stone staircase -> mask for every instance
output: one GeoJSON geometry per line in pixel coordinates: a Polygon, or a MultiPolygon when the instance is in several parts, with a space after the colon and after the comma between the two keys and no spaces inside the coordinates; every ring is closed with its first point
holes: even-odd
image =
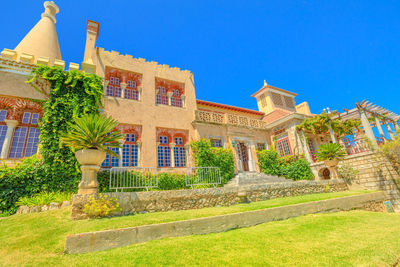
{"type": "Polygon", "coordinates": [[[292,180],[281,177],[263,174],[264,173],[248,172],[240,172],[232,179],[226,184],[225,183],[225,187],[234,187],[247,185],[264,184],[280,183],[295,182],[292,180]]]}

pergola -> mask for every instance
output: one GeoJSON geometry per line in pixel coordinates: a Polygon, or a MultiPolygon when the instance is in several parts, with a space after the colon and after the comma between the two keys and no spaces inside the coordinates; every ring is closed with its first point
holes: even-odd
{"type": "Polygon", "coordinates": [[[343,120],[354,119],[360,119],[366,135],[372,142],[373,147],[377,147],[378,145],[376,139],[373,133],[369,118],[373,118],[378,129],[381,138],[384,141],[385,137],[381,126],[384,125],[386,128],[392,140],[394,136],[389,124],[391,121],[396,131],[400,128],[398,123],[400,116],[393,112],[376,105],[368,101],[364,100],[363,101],[355,103],[356,107],[350,110],[344,109],[345,112],[336,115],[332,119],[339,119],[343,120]]]}
{"type": "MultiPolygon", "coordinates": [[[[392,123],[396,131],[400,129],[399,124],[400,115],[376,105],[368,101],[364,100],[363,101],[355,103],[356,107],[350,110],[348,109],[342,109],[345,111],[342,113],[338,113],[331,119],[349,120],[351,119],[356,120],[360,120],[366,136],[371,140],[372,146],[376,148],[378,147],[378,143],[373,132],[370,120],[372,117],[378,129],[382,141],[386,140],[384,133],[382,129],[383,124],[386,128],[392,140],[394,135],[388,123],[392,123]]],[[[305,141],[305,136],[303,132],[304,131],[300,131],[300,140],[303,145],[303,150],[304,148],[306,158],[310,162],[311,158],[309,149],[305,141]]],[[[329,127],[329,131],[331,138],[333,142],[337,143],[332,127],[329,127]]]]}

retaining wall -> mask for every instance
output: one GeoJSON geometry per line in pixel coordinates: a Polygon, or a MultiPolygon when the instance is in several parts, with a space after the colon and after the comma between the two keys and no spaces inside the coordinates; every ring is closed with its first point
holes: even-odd
{"type": "MultiPolygon", "coordinates": [[[[342,181],[333,181],[305,181],[282,183],[267,184],[236,187],[228,187],[214,188],[161,191],[137,192],[127,192],[105,193],[107,195],[116,198],[120,204],[122,210],[118,215],[122,215],[138,213],[180,210],[195,209],[217,206],[230,206],[245,201],[260,201],[275,198],[326,192],[335,192],[348,190],[347,184],[342,181]]],[[[82,219],[87,218],[86,214],[82,211],[84,206],[88,201],[91,195],[73,195],[71,219],[82,219]]]]}
{"type": "Polygon", "coordinates": [[[323,212],[329,212],[346,210],[350,210],[356,208],[374,207],[377,205],[382,207],[382,201],[386,200],[388,196],[383,192],[377,192],[366,194],[299,204],[253,211],[230,214],[189,220],[127,228],[78,234],[68,236],[65,245],[65,253],[72,254],[98,251],[140,243],[163,238],[213,233],[226,231],[232,229],[252,226],[267,222],[286,219],[307,214],[323,212]]]}

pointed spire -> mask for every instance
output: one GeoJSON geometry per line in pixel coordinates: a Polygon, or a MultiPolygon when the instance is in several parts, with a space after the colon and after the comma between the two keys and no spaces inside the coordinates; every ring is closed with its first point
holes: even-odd
{"type": "Polygon", "coordinates": [[[52,1],[45,1],[44,6],[45,10],[41,17],[39,21],[24,38],[18,45],[15,49],[19,56],[23,53],[34,55],[36,59],[39,57],[45,57],[49,58],[50,64],[52,65],[55,59],[61,60],[61,54],[57,34],[55,25],[56,21],[55,16],[59,11],[58,6],[52,1]]]}

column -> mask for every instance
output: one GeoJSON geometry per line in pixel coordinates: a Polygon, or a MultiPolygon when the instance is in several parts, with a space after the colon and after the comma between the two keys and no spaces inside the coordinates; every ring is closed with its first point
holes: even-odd
{"type": "Polygon", "coordinates": [[[137,141],[136,143],[137,149],[137,166],[140,167],[142,166],[141,155],[142,142],[141,141],[137,141]]]}
{"type": "Polygon", "coordinates": [[[254,147],[254,143],[252,142],[248,142],[247,145],[247,150],[249,162],[249,171],[254,172],[256,171],[255,164],[254,160],[253,159],[252,151],[254,147]]]}
{"type": "Polygon", "coordinates": [[[328,126],[331,139],[333,143],[337,143],[333,130],[331,124],[331,122],[329,122],[329,126],[328,126]]]}
{"type": "Polygon", "coordinates": [[[138,86],[137,88],[138,94],[138,101],[141,101],[142,99],[142,95],[143,87],[142,86],[138,86]]]}
{"type": "Polygon", "coordinates": [[[171,100],[173,93],[171,92],[167,92],[168,101],[168,105],[172,106],[170,105],[172,105],[171,100]]]}
{"type": "Polygon", "coordinates": [[[393,133],[390,127],[390,124],[389,126],[387,121],[385,121],[384,124],[389,134],[390,138],[391,141],[392,139],[393,141],[394,137],[393,133]]]}
{"type": "Polygon", "coordinates": [[[312,159],[311,155],[306,139],[303,131],[300,131],[299,133],[300,141],[302,145],[303,151],[306,159],[309,163],[313,163],[313,159],[312,159]]]}
{"type": "Polygon", "coordinates": [[[377,116],[374,116],[376,125],[378,129],[380,136],[382,139],[383,142],[385,140],[385,136],[383,131],[381,125],[380,121],[377,116]]]}
{"type": "Polygon", "coordinates": [[[175,158],[174,151],[175,143],[171,143],[169,144],[171,157],[170,156],[171,160],[171,167],[175,167],[175,158]]]}
{"type": "Polygon", "coordinates": [[[181,95],[181,97],[182,107],[186,107],[186,102],[185,99],[186,101],[186,96],[185,95],[181,95]]]}
{"type": "Polygon", "coordinates": [[[378,149],[378,145],[375,137],[373,132],[369,121],[366,113],[364,109],[359,109],[360,119],[366,135],[370,140],[374,149],[378,149]]]}
{"type": "Polygon", "coordinates": [[[125,138],[127,137],[123,136],[125,137],[121,140],[119,142],[121,146],[119,149],[119,162],[118,166],[121,167],[123,167],[122,161],[123,155],[122,157],[123,153],[123,147],[122,147],[125,141],[125,138]]]}
{"type": "Polygon", "coordinates": [[[399,123],[398,121],[394,121],[391,123],[393,123],[395,131],[396,131],[396,133],[400,130],[399,123]]]}
{"type": "Polygon", "coordinates": [[[121,89],[121,98],[125,98],[125,91],[127,84],[125,82],[121,82],[123,83],[120,83],[121,89]]]}
{"type": "Polygon", "coordinates": [[[3,145],[1,153],[0,158],[4,159],[8,157],[8,153],[10,148],[13,135],[15,129],[18,124],[18,121],[16,120],[5,120],[7,126],[7,130],[3,145]]]}

